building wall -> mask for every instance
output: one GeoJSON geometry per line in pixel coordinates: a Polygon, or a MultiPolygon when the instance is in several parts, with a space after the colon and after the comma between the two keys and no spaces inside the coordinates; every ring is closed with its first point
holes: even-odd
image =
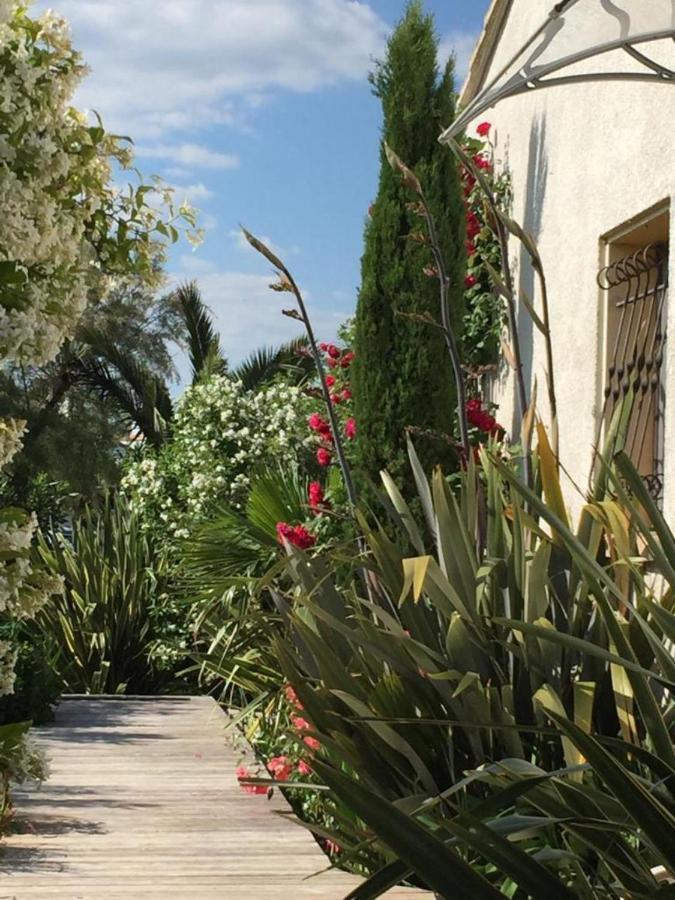
{"type": "MultiPolygon", "coordinates": [[[[666,481],[664,510],[675,523],[675,466],[667,463],[675,458],[675,245],[671,216],[675,203],[675,84],[608,82],[550,88],[507,100],[478,118],[492,122],[496,159],[511,172],[514,192],[513,215],[537,240],[547,276],[551,311],[561,439],[561,460],[580,492],[568,482],[567,495],[574,513],[580,509],[588,482],[604,380],[602,357],[606,297],[596,285],[597,272],[607,259],[604,238],[654,206],[667,205],[671,226],[669,332],[664,372],[669,403],[666,412],[666,481]]],[[[542,0],[515,0],[487,75],[490,80],[542,21],[542,0]]],[[[538,381],[539,412],[545,422],[550,421],[545,386],[544,344],[524,309],[518,317],[525,370],[529,382],[538,381]]],[[[494,388],[502,424],[514,426],[516,400],[512,373],[502,372],[494,388]]],[[[518,282],[540,308],[529,259],[514,247],[512,261],[518,282]]],[[[592,64],[596,69],[617,64],[610,55],[592,64]]]]}

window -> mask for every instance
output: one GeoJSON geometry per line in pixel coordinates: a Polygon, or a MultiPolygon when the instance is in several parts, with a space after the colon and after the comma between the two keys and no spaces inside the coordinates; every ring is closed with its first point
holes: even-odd
{"type": "Polygon", "coordinates": [[[662,505],[664,484],[664,432],[666,399],[663,366],[665,347],[668,286],[668,212],[666,208],[608,240],[605,246],[606,264],[598,274],[598,283],[605,299],[605,344],[604,377],[600,429],[606,428],[619,404],[628,404],[624,448],[641,474],[650,493],[658,504],[662,505]]]}

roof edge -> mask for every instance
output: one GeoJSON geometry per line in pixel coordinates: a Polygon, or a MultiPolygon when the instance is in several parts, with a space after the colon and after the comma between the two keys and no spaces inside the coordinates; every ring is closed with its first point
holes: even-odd
{"type": "Polygon", "coordinates": [[[494,57],[497,45],[501,37],[509,14],[513,5],[513,0],[493,0],[485,17],[483,28],[471,58],[468,73],[460,93],[460,105],[465,108],[474,98],[483,86],[490,66],[494,57]]]}

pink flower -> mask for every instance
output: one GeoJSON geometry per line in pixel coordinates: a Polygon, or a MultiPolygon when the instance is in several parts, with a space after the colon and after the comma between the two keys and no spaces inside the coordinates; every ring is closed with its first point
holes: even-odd
{"type": "Polygon", "coordinates": [[[324,844],[326,851],[330,854],[339,854],[343,851],[339,844],[334,841],[330,839],[324,839],[324,844]]]}
{"type": "Polygon", "coordinates": [[[297,773],[303,776],[307,776],[311,774],[312,770],[309,764],[305,760],[300,760],[297,765],[297,773]]]}
{"type": "Polygon", "coordinates": [[[472,211],[467,212],[467,238],[471,241],[481,232],[481,225],[476,214],[472,211]]]}
{"type": "MultiPolygon", "coordinates": [[[[263,785],[243,784],[240,783],[240,786],[243,791],[250,794],[267,794],[268,790],[267,786],[263,785]]],[[[249,770],[245,766],[241,766],[236,769],[236,775],[239,782],[241,782],[251,777],[249,770]]]]}
{"type": "Polygon", "coordinates": [[[493,417],[482,406],[482,400],[475,398],[467,401],[466,406],[467,418],[470,424],[482,431],[492,435],[497,434],[503,430],[493,417]]]}
{"type": "Polygon", "coordinates": [[[314,413],[308,418],[308,423],[311,430],[320,433],[329,428],[328,424],[319,413],[314,413]]]}
{"type": "Polygon", "coordinates": [[[352,395],[351,389],[347,388],[343,390],[342,395],[342,399],[345,401],[351,400],[353,395],[352,395]]]}
{"type": "Polygon", "coordinates": [[[302,710],[303,707],[298,698],[295,689],[290,685],[285,685],[284,691],[287,701],[292,705],[298,710],[302,710]]]}
{"type": "Polygon", "coordinates": [[[267,768],[275,780],[283,781],[287,781],[293,770],[293,766],[289,762],[287,756],[279,756],[269,760],[267,764],[267,768]]]}
{"type": "Polygon", "coordinates": [[[320,749],[320,743],[315,737],[307,736],[303,738],[303,743],[309,748],[313,751],[316,751],[320,749]]]}
{"type": "Polygon", "coordinates": [[[491,129],[491,123],[484,121],[477,126],[476,130],[477,134],[481,137],[487,137],[491,129]]]}
{"type": "Polygon", "coordinates": [[[309,484],[308,491],[308,503],[312,511],[316,513],[320,512],[323,509],[329,508],[329,504],[325,502],[324,492],[322,486],[318,481],[314,481],[309,484]]]}
{"type": "Polygon", "coordinates": [[[330,465],[332,460],[332,454],[326,448],[320,447],[317,451],[316,457],[319,465],[323,467],[326,467],[330,465]]]}
{"type": "Polygon", "coordinates": [[[356,422],[354,418],[350,417],[345,424],[345,434],[348,439],[353,440],[356,436],[356,422]]]}
{"type": "Polygon", "coordinates": [[[465,278],[465,287],[470,288],[476,285],[478,281],[475,275],[471,274],[467,274],[465,278]]]}
{"type": "Polygon", "coordinates": [[[311,727],[308,721],[303,718],[299,716],[292,716],[291,719],[292,725],[298,730],[306,730],[311,727]]]}
{"type": "Polygon", "coordinates": [[[301,525],[291,526],[286,523],[280,522],[276,524],[277,537],[282,544],[285,539],[289,543],[303,550],[309,549],[315,545],[317,538],[301,525]]]}

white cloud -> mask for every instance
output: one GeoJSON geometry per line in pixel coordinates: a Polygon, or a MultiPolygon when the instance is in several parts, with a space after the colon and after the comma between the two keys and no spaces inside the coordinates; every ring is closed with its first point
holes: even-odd
{"type": "Polygon", "coordinates": [[[164,144],[148,145],[140,145],[135,148],[135,153],[139,158],[164,159],[176,164],[180,167],[192,167],[214,169],[230,169],[237,168],[241,162],[235,154],[225,154],[194,143],[184,143],[177,145],[164,144]]]}
{"type": "MultiPolygon", "coordinates": [[[[198,284],[205,302],[213,314],[216,326],[221,335],[223,349],[232,364],[236,364],[254,350],[264,345],[276,345],[302,333],[303,327],[301,323],[282,314],[282,309],[294,307],[292,295],[271,291],[269,286],[274,280],[274,274],[262,275],[231,271],[204,271],[200,273],[188,270],[191,262],[194,266],[195,258],[187,257],[186,271],[171,276],[171,283],[176,284],[199,273],[198,284]]],[[[314,307],[305,291],[305,296],[316,332],[324,340],[335,339],[337,328],[351,310],[334,308],[330,310],[314,307]]]]}
{"type": "Polygon", "coordinates": [[[51,5],[72,22],[74,38],[93,71],[81,90],[78,103],[99,110],[110,129],[148,140],[225,122],[245,121],[264,96],[276,90],[308,91],[347,79],[362,78],[369,68],[371,57],[381,51],[388,27],[367,3],[354,0],[161,0],[39,0],[36,6],[43,9],[51,5]]]}
{"type": "Polygon", "coordinates": [[[468,73],[470,60],[479,36],[479,32],[452,31],[441,40],[438,53],[439,63],[444,66],[451,54],[455,54],[456,90],[460,89],[468,73]]]}
{"type": "Polygon", "coordinates": [[[188,279],[195,277],[213,273],[217,271],[217,266],[211,261],[198,256],[197,251],[192,254],[185,254],[180,257],[179,261],[181,272],[181,276],[171,276],[172,282],[188,279]]]}
{"type": "Polygon", "coordinates": [[[174,184],[172,184],[175,191],[176,198],[180,201],[185,199],[192,203],[196,203],[210,199],[214,196],[213,192],[206,187],[203,183],[199,183],[184,185],[174,184]]]}

